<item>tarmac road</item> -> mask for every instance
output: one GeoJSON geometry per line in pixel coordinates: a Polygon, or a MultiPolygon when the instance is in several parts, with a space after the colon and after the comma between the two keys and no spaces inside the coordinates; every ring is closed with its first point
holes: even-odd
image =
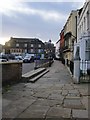
{"type": "Polygon", "coordinates": [[[34,63],[23,63],[22,66],[22,74],[24,74],[34,69],[34,63]]]}

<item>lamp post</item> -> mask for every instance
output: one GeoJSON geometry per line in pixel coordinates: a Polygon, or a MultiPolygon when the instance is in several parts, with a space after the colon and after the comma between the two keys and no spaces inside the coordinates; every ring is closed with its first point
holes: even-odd
{"type": "Polygon", "coordinates": [[[52,51],[51,40],[49,40],[49,67],[51,67],[52,54],[52,51]]]}
{"type": "Polygon", "coordinates": [[[37,40],[35,38],[35,58],[34,65],[34,69],[37,69],[37,40]]]}

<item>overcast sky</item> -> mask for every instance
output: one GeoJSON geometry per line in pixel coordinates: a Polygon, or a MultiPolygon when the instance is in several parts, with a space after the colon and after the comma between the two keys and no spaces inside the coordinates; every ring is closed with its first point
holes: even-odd
{"type": "Polygon", "coordinates": [[[78,9],[82,7],[85,1],[86,0],[81,0],[80,2],[76,1],[72,2],[71,1],[65,2],[51,2],[53,1],[44,2],[46,1],[42,2],[38,1],[36,2],[32,2],[28,1],[24,2],[25,1],[21,0],[18,2],[15,0],[2,0],[1,4],[0,5],[0,29],[0,43],[3,43],[11,37],[31,37],[38,38],[43,41],[49,41],[47,40],[51,39],[53,43],[57,43],[55,42],[58,41],[59,37],[59,34],[65,24],[66,21],[71,11],[74,10],[78,9]]]}

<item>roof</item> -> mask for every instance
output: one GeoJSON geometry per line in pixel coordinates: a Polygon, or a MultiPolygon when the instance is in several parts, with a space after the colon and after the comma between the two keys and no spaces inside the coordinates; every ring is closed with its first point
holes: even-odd
{"type": "Polygon", "coordinates": [[[17,38],[11,37],[10,40],[21,40],[25,41],[23,40],[30,41],[36,41],[34,40],[44,43],[42,41],[37,38],[17,38]]]}

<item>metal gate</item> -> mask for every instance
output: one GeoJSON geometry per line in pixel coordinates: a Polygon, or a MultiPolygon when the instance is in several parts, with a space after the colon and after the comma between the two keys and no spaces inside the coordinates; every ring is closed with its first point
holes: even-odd
{"type": "Polygon", "coordinates": [[[90,82],[90,61],[80,61],[80,82],[90,82]]]}

